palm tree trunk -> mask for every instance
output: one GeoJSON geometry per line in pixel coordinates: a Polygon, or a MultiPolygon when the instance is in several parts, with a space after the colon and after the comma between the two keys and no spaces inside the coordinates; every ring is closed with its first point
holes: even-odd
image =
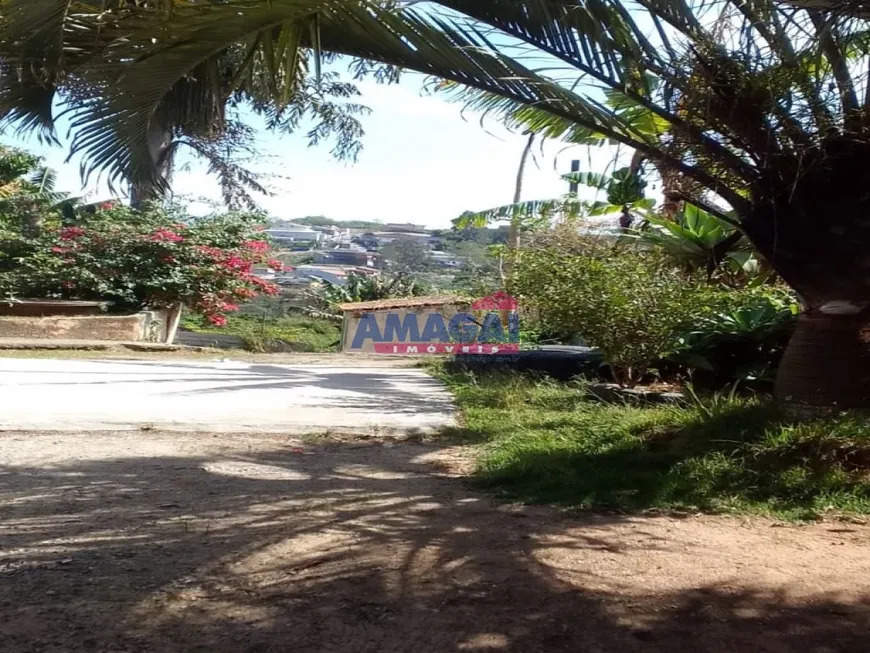
{"type": "Polygon", "coordinates": [[[795,209],[790,211],[780,208],[763,207],[743,222],[747,235],[771,266],[800,296],[803,309],[794,334],[782,359],[775,384],[775,397],[792,414],[834,409],[870,409],[870,260],[866,254],[870,249],[870,235],[860,212],[832,209],[822,214],[795,209]],[[773,219],[764,212],[774,211],[784,219],[773,219]]]}
{"type": "MultiPolygon", "coordinates": [[[[522,198],[524,179],[526,169],[528,161],[534,142],[536,136],[534,132],[529,132],[527,141],[521,156],[517,172],[513,201],[514,205],[520,202],[522,198]]],[[[509,227],[508,248],[515,251],[519,246],[519,229],[516,220],[512,219],[509,227]]]]}
{"type": "MultiPolygon", "coordinates": [[[[516,176],[515,189],[513,199],[513,204],[518,204],[521,200],[525,173],[528,161],[534,142],[536,136],[534,132],[529,132],[527,141],[522,153],[516,176]]],[[[509,224],[507,244],[508,254],[515,252],[519,249],[520,243],[518,219],[513,217],[509,224]]],[[[509,275],[509,267],[503,254],[499,261],[499,272],[501,279],[503,288],[506,288],[507,282],[509,275]]]]}
{"type": "Polygon", "coordinates": [[[41,232],[43,219],[38,205],[33,204],[24,208],[22,220],[22,233],[26,236],[32,238],[38,237],[41,232]]]}
{"type": "MultiPolygon", "coordinates": [[[[168,178],[171,168],[171,154],[173,142],[172,133],[160,126],[156,120],[152,120],[148,135],[148,145],[150,155],[160,177],[168,178]]],[[[133,208],[141,209],[147,203],[157,201],[162,197],[162,191],[154,177],[145,180],[132,180],[130,190],[130,203],[133,208]]]]}
{"type": "Polygon", "coordinates": [[[775,396],[788,412],[797,415],[812,414],[821,409],[870,409],[870,314],[865,310],[856,314],[828,314],[811,309],[800,316],[798,324],[781,362],[775,386],[775,396]]]}

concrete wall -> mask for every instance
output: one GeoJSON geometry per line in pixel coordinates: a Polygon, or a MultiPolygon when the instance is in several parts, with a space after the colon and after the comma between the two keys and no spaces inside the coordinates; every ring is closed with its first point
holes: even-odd
{"type": "Polygon", "coordinates": [[[173,322],[177,316],[162,311],[144,311],[137,314],[125,316],[29,317],[10,317],[0,316],[0,337],[9,338],[83,340],[96,340],[130,342],[144,341],[151,342],[169,342],[173,329],[173,322]]]}

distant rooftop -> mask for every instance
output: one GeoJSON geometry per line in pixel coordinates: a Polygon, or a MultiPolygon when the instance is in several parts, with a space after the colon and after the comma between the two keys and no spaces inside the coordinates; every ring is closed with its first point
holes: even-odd
{"type": "Polygon", "coordinates": [[[385,231],[399,231],[421,233],[428,231],[425,226],[408,223],[401,224],[397,223],[388,223],[381,228],[385,231]]]}

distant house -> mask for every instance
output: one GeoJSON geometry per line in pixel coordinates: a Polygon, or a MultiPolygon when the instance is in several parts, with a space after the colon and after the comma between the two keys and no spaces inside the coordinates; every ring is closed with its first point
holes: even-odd
{"type": "Polygon", "coordinates": [[[439,266],[445,268],[457,268],[462,267],[464,262],[462,258],[450,253],[441,251],[432,251],[430,254],[430,259],[439,266]]]}
{"type": "Polygon", "coordinates": [[[361,249],[336,249],[314,252],[314,264],[348,265],[370,267],[376,267],[381,255],[375,252],[371,252],[361,249]]]}
{"type": "Polygon", "coordinates": [[[380,246],[388,244],[397,240],[413,240],[423,245],[430,246],[437,240],[434,236],[428,233],[412,232],[397,232],[382,231],[371,234],[377,241],[380,246]]]}
{"type": "Polygon", "coordinates": [[[303,225],[297,225],[290,223],[275,223],[270,228],[265,231],[278,245],[292,247],[301,245],[307,247],[316,246],[325,239],[323,233],[303,225]]]}
{"type": "Polygon", "coordinates": [[[388,232],[393,232],[416,233],[425,234],[427,230],[425,226],[417,225],[410,223],[399,224],[397,223],[389,223],[383,226],[383,231],[388,232]]]}
{"type": "Polygon", "coordinates": [[[326,281],[339,286],[346,284],[349,274],[366,275],[377,275],[377,271],[367,267],[348,265],[314,264],[316,265],[301,265],[296,267],[289,273],[282,277],[283,283],[292,283],[300,281],[326,281]]]}

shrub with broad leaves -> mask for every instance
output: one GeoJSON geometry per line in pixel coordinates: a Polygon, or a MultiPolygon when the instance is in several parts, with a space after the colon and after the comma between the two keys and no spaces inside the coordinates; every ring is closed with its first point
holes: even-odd
{"type": "Polygon", "coordinates": [[[271,247],[262,232],[263,215],[235,213],[193,218],[178,209],[163,210],[157,207],[138,212],[127,207],[107,204],[91,215],[80,216],[74,224],[44,228],[38,236],[30,237],[7,231],[0,233],[0,295],[7,297],[32,297],[112,301],[115,311],[135,311],[146,307],[161,308],[180,303],[205,315],[214,325],[226,324],[225,313],[237,310],[238,304],[262,294],[277,295],[278,287],[254,274],[254,266],[280,270],[283,264],[271,258],[271,247]]]}
{"type": "Polygon", "coordinates": [[[632,387],[642,380],[654,362],[672,351],[678,344],[679,337],[687,328],[715,310],[722,294],[703,282],[680,273],[661,256],[606,238],[579,234],[575,224],[569,222],[554,229],[531,235],[516,255],[512,269],[511,290],[525,310],[537,313],[542,327],[550,330],[577,334],[585,341],[602,351],[616,381],[632,387]]]}
{"type": "Polygon", "coordinates": [[[795,327],[800,309],[796,296],[786,288],[779,286],[760,286],[729,290],[723,294],[718,310],[696,320],[681,334],[674,352],[669,356],[669,360],[683,366],[705,378],[721,384],[738,381],[772,383],[780,360],[795,327]]]}

